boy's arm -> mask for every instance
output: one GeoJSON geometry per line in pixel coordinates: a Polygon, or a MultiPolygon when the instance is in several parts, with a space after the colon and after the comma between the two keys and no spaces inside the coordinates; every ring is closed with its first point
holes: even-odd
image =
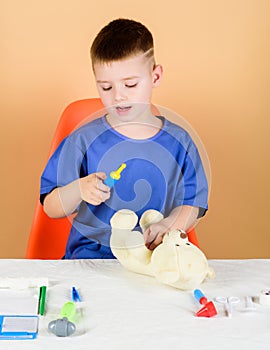
{"type": "Polygon", "coordinates": [[[152,250],[161,243],[166,232],[176,229],[180,229],[186,231],[196,224],[198,219],[199,209],[198,207],[194,207],[186,205],[176,207],[172,210],[169,216],[163,219],[159,223],[153,224],[144,232],[144,236],[145,244],[148,249],[152,250]]]}
{"type": "Polygon", "coordinates": [[[93,205],[99,205],[110,197],[110,188],[102,183],[106,178],[106,174],[101,172],[97,173],[94,173],[82,178],[76,180],[62,187],[57,187],[50,193],[45,197],[43,205],[45,213],[50,217],[55,218],[59,218],[71,215],[76,210],[78,206],[81,202],[83,200],[93,205]]]}

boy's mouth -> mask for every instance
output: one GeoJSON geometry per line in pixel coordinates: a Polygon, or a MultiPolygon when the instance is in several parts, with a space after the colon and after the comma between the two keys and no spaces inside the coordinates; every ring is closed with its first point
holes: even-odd
{"type": "Polygon", "coordinates": [[[121,111],[127,111],[131,109],[131,106],[118,106],[117,105],[116,110],[121,111]]]}
{"type": "Polygon", "coordinates": [[[124,115],[126,114],[131,110],[132,106],[119,106],[115,107],[116,110],[119,115],[124,115]]]}

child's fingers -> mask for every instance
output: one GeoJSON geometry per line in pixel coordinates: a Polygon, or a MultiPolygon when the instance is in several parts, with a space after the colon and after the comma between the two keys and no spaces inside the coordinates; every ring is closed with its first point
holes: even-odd
{"type": "Polygon", "coordinates": [[[157,224],[153,224],[145,231],[143,235],[144,237],[145,245],[148,249],[153,250],[160,244],[162,243],[163,237],[165,233],[164,230],[165,229],[161,226],[157,224]]]}
{"type": "Polygon", "coordinates": [[[110,198],[110,193],[106,193],[101,191],[96,191],[96,193],[92,195],[88,202],[93,205],[99,205],[105,201],[110,198]]]}
{"type": "Polygon", "coordinates": [[[99,191],[105,193],[109,193],[110,191],[110,187],[109,187],[106,185],[100,180],[98,180],[96,186],[97,191],[99,191]]]}
{"type": "Polygon", "coordinates": [[[97,178],[102,179],[100,180],[105,180],[107,176],[106,175],[104,172],[96,172],[95,174],[97,178]]]}
{"type": "Polygon", "coordinates": [[[87,176],[88,177],[81,178],[80,183],[81,199],[93,205],[99,205],[110,197],[110,189],[108,186],[104,185],[102,178],[106,178],[106,174],[104,173],[93,173],[87,176]]]}
{"type": "Polygon", "coordinates": [[[144,242],[147,243],[148,241],[148,237],[150,232],[150,228],[147,228],[143,234],[144,242]]]}
{"type": "Polygon", "coordinates": [[[151,228],[150,227],[144,232],[143,237],[144,235],[145,246],[149,249],[152,244],[154,244],[155,238],[156,240],[157,234],[155,232],[151,231],[151,228]]]}
{"type": "Polygon", "coordinates": [[[104,184],[103,182],[106,178],[107,177],[105,173],[101,172],[97,172],[99,173],[96,173],[97,185],[97,189],[104,192],[108,192],[110,191],[110,187],[104,184]]]}
{"type": "Polygon", "coordinates": [[[110,192],[105,192],[101,191],[100,194],[100,198],[102,202],[103,202],[110,198],[110,192]]]}
{"type": "Polygon", "coordinates": [[[154,250],[158,245],[162,243],[163,237],[161,236],[157,236],[154,241],[148,244],[147,247],[150,250],[154,250]]]}

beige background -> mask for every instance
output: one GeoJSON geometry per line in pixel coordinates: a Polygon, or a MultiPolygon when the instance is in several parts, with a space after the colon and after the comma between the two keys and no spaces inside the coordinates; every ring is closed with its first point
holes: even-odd
{"type": "Polygon", "coordinates": [[[209,258],[270,258],[269,215],[270,178],[269,151],[269,74],[270,0],[184,0],[152,1],[138,0],[131,2],[124,0],[104,1],[76,0],[2,0],[0,13],[1,41],[1,217],[0,258],[24,257],[29,232],[39,189],[39,178],[47,158],[49,146],[60,114],[67,104],[78,99],[97,96],[89,61],[89,46],[100,28],[114,18],[127,17],[142,21],[153,33],[156,45],[156,59],[164,68],[164,79],[162,85],[155,91],[154,102],[167,107],[183,116],[196,130],[207,150],[212,169],[212,187],[209,212],[197,228],[201,247],[209,258]]]}

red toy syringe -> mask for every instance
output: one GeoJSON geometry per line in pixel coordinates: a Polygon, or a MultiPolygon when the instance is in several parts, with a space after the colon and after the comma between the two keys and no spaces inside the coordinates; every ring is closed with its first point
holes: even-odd
{"type": "Polygon", "coordinates": [[[198,289],[197,289],[195,290],[194,291],[194,295],[201,305],[205,305],[196,313],[196,316],[201,317],[212,317],[216,315],[217,315],[217,311],[212,301],[208,301],[207,299],[202,292],[198,289]]]}

